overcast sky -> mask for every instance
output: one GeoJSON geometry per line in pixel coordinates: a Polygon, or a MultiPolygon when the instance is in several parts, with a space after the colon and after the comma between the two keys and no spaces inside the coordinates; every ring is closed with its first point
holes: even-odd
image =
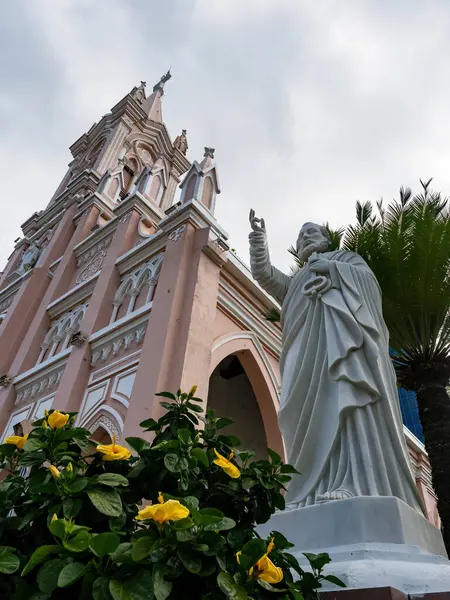
{"type": "Polygon", "coordinates": [[[291,262],[286,248],[294,242],[302,222],[312,220],[338,226],[353,221],[355,200],[390,200],[404,184],[417,189],[418,178],[434,177],[434,187],[450,195],[450,1],[440,0],[2,0],[0,27],[0,175],[1,181],[0,270],[13,249],[13,240],[21,235],[20,226],[34,211],[44,209],[70,162],[69,146],[141,80],[146,80],[149,89],[170,66],[173,76],[165,87],[163,117],[173,140],[183,127],[188,130],[189,158],[201,160],[204,145],[215,147],[222,192],[217,201],[216,217],[230,235],[230,245],[247,261],[248,210],[252,207],[266,219],[273,262],[286,270],[291,262]]]}

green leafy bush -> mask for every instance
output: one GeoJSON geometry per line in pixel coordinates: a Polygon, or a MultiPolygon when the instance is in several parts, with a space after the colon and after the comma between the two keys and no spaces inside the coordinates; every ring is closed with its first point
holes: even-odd
{"type": "Polygon", "coordinates": [[[14,600],[79,599],[110,600],[163,600],[167,599],[237,600],[271,598],[306,600],[316,598],[323,579],[340,583],[332,576],[324,577],[321,572],[330,559],[327,555],[308,555],[313,572],[304,572],[293,555],[285,552],[291,545],[281,534],[274,532],[268,540],[260,539],[255,530],[255,524],[266,522],[276,509],[284,509],[283,489],[296,469],[283,463],[276,453],[269,450],[269,460],[253,460],[252,452],[236,450],[240,440],[221,431],[232,422],[227,418],[219,418],[209,409],[204,416],[194,388],[188,393],[163,393],[165,413],[159,421],[149,419],[140,424],[152,439],[126,438],[134,453],[120,444],[98,445],[89,440],[90,431],[73,426],[75,415],[52,411],[34,423],[30,436],[11,436],[0,448],[3,469],[10,473],[0,482],[0,597],[14,600]],[[200,430],[198,418],[205,422],[200,430]]]}

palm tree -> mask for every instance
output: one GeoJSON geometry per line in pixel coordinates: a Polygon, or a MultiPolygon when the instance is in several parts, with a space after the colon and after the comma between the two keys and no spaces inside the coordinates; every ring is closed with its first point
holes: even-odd
{"type": "Polygon", "coordinates": [[[432,472],[432,482],[438,498],[438,508],[442,524],[445,545],[450,555],[450,400],[446,388],[450,380],[450,218],[448,201],[429,189],[431,180],[421,183],[422,191],[414,196],[409,188],[400,188],[400,199],[383,208],[382,202],[378,202],[376,210],[371,203],[357,203],[357,225],[347,227],[342,244],[343,249],[358,252],[368,263],[378,280],[383,294],[383,313],[390,335],[390,344],[399,384],[403,388],[416,392],[420,418],[432,472]]]}

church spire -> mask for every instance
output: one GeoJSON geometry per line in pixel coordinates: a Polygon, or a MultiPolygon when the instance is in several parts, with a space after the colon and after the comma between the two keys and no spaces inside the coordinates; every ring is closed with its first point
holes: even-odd
{"type": "Polygon", "coordinates": [[[164,94],[164,85],[172,76],[169,69],[160,79],[153,87],[153,93],[147,98],[143,104],[142,108],[146,111],[149,119],[153,121],[158,123],[162,123],[162,118],[161,99],[164,94]]]}

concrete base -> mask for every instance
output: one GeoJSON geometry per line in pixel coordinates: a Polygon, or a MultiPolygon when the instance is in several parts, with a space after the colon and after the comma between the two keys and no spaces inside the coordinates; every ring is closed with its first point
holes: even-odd
{"type": "MultiPolygon", "coordinates": [[[[328,566],[328,573],[336,575],[351,589],[386,587],[392,587],[408,594],[450,591],[450,567],[440,531],[419,514],[403,502],[394,497],[357,497],[304,508],[283,511],[275,514],[267,524],[259,527],[259,534],[266,536],[274,529],[282,533],[296,546],[291,551],[303,566],[307,563],[302,552],[329,552],[333,562],[328,566]]],[[[330,585],[323,590],[337,589],[330,585]]]]}

